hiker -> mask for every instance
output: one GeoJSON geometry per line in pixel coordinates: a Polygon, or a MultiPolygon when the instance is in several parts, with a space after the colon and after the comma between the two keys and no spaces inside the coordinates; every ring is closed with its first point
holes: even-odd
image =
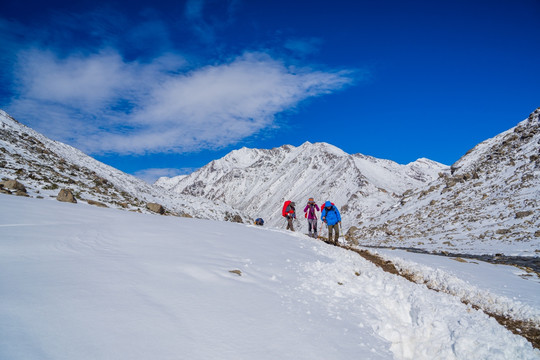
{"type": "Polygon", "coordinates": [[[320,210],[317,204],[315,203],[313,198],[309,198],[306,206],[304,209],[305,217],[307,218],[308,222],[308,235],[311,237],[317,238],[318,237],[317,226],[317,218],[316,211],[320,211],[320,210]]]}
{"type": "Polygon", "coordinates": [[[287,218],[287,228],[285,229],[289,230],[294,231],[293,222],[293,221],[296,217],[295,208],[295,203],[290,201],[286,201],[284,204],[283,210],[282,211],[282,215],[287,218]]]}
{"type": "Polygon", "coordinates": [[[261,218],[256,218],[254,224],[256,225],[263,226],[264,224],[264,220],[261,218]]]}
{"type": "Polygon", "coordinates": [[[335,235],[333,243],[334,245],[338,245],[339,233],[339,225],[341,222],[341,217],[339,212],[337,208],[334,204],[327,200],[321,212],[321,218],[323,222],[327,224],[328,228],[328,242],[332,243],[332,233],[335,232],[335,235]]]}

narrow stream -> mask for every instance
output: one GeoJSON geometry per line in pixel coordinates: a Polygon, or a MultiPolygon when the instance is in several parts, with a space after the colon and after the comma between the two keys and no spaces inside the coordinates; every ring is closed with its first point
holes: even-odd
{"type": "Polygon", "coordinates": [[[385,246],[358,245],[361,247],[379,249],[394,249],[403,250],[415,253],[449,257],[459,257],[465,259],[473,259],[496,264],[500,264],[511,265],[530,268],[540,276],[540,257],[509,256],[501,254],[491,255],[478,255],[461,253],[439,252],[434,252],[416,248],[385,246]]]}

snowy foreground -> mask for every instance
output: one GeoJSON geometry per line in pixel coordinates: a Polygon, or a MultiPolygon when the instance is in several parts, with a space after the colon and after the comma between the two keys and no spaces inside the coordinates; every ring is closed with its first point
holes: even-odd
{"type": "MultiPolygon", "coordinates": [[[[455,296],[437,292],[385,272],[356,254],[295,233],[231,223],[140,214],[93,207],[86,205],[0,195],[0,359],[382,359],[540,359],[540,353],[521,337],[512,334],[488,316],[465,305],[455,296]]],[[[418,255],[390,252],[384,255],[437,279],[448,279],[453,287],[472,296],[501,299],[505,306],[520,308],[525,316],[537,317],[540,312],[539,282],[518,277],[519,270],[505,266],[463,263],[446,259],[441,268],[418,255]]]]}

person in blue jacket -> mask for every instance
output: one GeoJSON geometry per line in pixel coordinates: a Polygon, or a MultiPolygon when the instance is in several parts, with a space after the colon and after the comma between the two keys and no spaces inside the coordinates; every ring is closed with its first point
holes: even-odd
{"type": "Polygon", "coordinates": [[[339,225],[341,222],[341,217],[339,211],[336,206],[329,201],[326,201],[323,208],[321,212],[321,220],[328,225],[328,240],[331,244],[333,242],[334,245],[338,245],[339,233],[339,225]],[[334,241],[332,241],[332,235],[334,231],[335,233],[334,241]]]}

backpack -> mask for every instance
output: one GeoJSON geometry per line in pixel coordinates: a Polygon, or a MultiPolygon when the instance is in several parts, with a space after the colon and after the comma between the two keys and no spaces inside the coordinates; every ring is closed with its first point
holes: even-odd
{"type": "Polygon", "coordinates": [[[321,208],[321,216],[324,209],[326,209],[326,215],[330,211],[335,211],[336,208],[334,203],[332,201],[331,204],[332,208],[329,210],[325,208],[327,207],[325,206],[324,205],[326,203],[326,201],[321,208]]]}
{"type": "Polygon", "coordinates": [[[289,205],[290,205],[291,201],[290,200],[286,200],[288,201],[285,201],[284,206],[283,204],[282,215],[283,217],[287,217],[288,213],[287,215],[287,210],[286,210],[289,205]]]}
{"type": "Polygon", "coordinates": [[[255,225],[260,225],[261,227],[264,223],[264,220],[261,218],[257,218],[255,221],[255,225]]]}
{"type": "MultiPolygon", "coordinates": [[[[317,210],[313,207],[318,204],[314,203],[310,206],[312,207],[306,212],[305,213],[305,218],[308,218],[308,215],[311,210],[312,209],[313,209],[313,213],[316,219],[317,215],[316,214],[317,210]]],[[[322,208],[320,211],[322,212],[322,208]]]]}

